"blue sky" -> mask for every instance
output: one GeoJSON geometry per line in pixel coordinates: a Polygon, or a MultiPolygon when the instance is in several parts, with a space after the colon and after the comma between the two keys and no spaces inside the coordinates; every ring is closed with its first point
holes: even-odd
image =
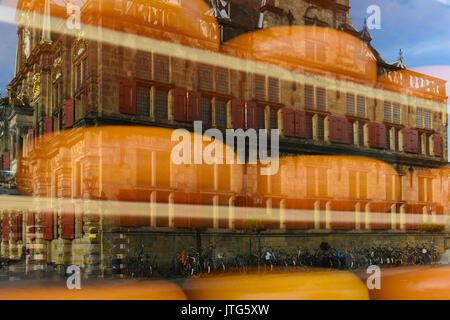
{"type": "MultiPolygon", "coordinates": [[[[381,10],[381,30],[371,30],[374,46],[388,62],[397,60],[399,48],[403,48],[404,60],[408,68],[443,78],[449,81],[447,92],[450,95],[450,0],[350,0],[351,9],[350,14],[356,28],[361,30],[365,17],[369,17],[365,10],[371,5],[378,5],[381,10]]],[[[0,22],[1,39],[0,44],[0,86],[3,97],[5,94],[5,87],[13,77],[16,43],[17,39],[16,26],[0,22]]],[[[7,3],[11,4],[16,0],[0,0],[0,5],[7,3]]],[[[0,17],[6,13],[0,8],[0,17]]]]}

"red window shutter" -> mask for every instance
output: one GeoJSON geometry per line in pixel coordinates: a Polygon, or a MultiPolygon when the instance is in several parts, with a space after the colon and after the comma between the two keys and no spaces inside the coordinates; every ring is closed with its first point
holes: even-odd
{"type": "Polygon", "coordinates": [[[387,147],[387,143],[386,138],[387,130],[385,125],[383,124],[378,124],[378,134],[377,138],[378,140],[378,144],[379,148],[384,149],[388,148],[387,147]]]}
{"type": "Polygon", "coordinates": [[[403,151],[406,152],[411,152],[411,129],[406,128],[402,130],[403,138],[403,151]]]}
{"type": "Polygon", "coordinates": [[[136,113],[136,94],[137,90],[135,81],[127,80],[123,80],[119,82],[119,112],[121,113],[135,115],[136,113]]]}
{"type": "Polygon", "coordinates": [[[441,157],[443,152],[442,143],[442,137],[440,134],[436,134],[433,136],[434,150],[434,155],[438,157],[441,157]]]}
{"type": "Polygon", "coordinates": [[[348,127],[349,123],[347,118],[341,118],[340,121],[340,139],[341,143],[345,144],[349,144],[348,127]]]}
{"type": "Polygon", "coordinates": [[[22,215],[18,215],[13,215],[11,219],[12,229],[12,240],[14,241],[18,241],[22,239],[22,215]]]}
{"type": "Polygon", "coordinates": [[[334,143],[338,142],[337,131],[337,121],[336,117],[330,116],[329,117],[328,121],[329,125],[329,138],[330,142],[334,143]]]}
{"type": "Polygon", "coordinates": [[[294,110],[287,108],[283,108],[282,112],[283,120],[283,135],[287,137],[295,137],[296,129],[295,124],[295,114],[294,110]]]}
{"type": "Polygon", "coordinates": [[[419,135],[417,130],[411,130],[411,152],[414,153],[418,153],[419,149],[418,147],[419,139],[419,135]]]}
{"type": "Polygon", "coordinates": [[[374,123],[372,122],[368,124],[369,136],[369,146],[372,148],[378,148],[379,146],[379,127],[377,123],[374,123]]]}
{"type": "Polygon", "coordinates": [[[340,118],[332,116],[330,116],[329,119],[329,136],[330,142],[334,143],[347,144],[348,142],[348,132],[347,125],[348,127],[348,122],[346,118],[340,118]]]}
{"type": "Polygon", "coordinates": [[[74,205],[69,203],[70,204],[64,204],[61,209],[61,223],[62,231],[61,238],[64,239],[74,239],[75,227],[75,214],[74,205]]]}
{"type": "Polygon", "coordinates": [[[233,99],[232,102],[232,124],[234,129],[245,129],[245,122],[244,105],[244,101],[237,99],[233,99]]]}
{"type": "Polygon", "coordinates": [[[187,121],[187,94],[186,90],[176,88],[172,90],[173,100],[173,112],[174,120],[177,121],[183,122],[187,121]]]}
{"type": "Polygon", "coordinates": [[[68,128],[72,126],[74,122],[74,99],[69,99],[71,100],[66,100],[64,103],[64,128],[68,128]]]}
{"type": "Polygon", "coordinates": [[[187,120],[190,121],[200,121],[202,120],[201,111],[201,94],[197,92],[189,91],[187,95],[187,107],[188,105],[187,120]]]}
{"type": "Polygon", "coordinates": [[[302,111],[295,111],[295,128],[294,126],[295,135],[296,137],[306,139],[307,136],[306,131],[306,113],[302,111]]]}
{"type": "Polygon", "coordinates": [[[9,241],[9,232],[10,234],[9,225],[9,219],[7,218],[3,218],[2,223],[2,241],[6,242],[9,241]]]}
{"type": "Polygon", "coordinates": [[[250,101],[249,100],[246,104],[247,108],[247,129],[251,128],[255,129],[256,127],[256,102],[250,101]]]}
{"type": "Polygon", "coordinates": [[[33,212],[28,212],[27,217],[28,236],[29,240],[31,241],[35,240],[35,229],[36,231],[35,224],[35,213],[33,212]]]}
{"type": "Polygon", "coordinates": [[[42,227],[41,225],[43,238],[45,240],[52,240],[53,238],[53,210],[51,209],[47,209],[42,211],[42,227]]]}

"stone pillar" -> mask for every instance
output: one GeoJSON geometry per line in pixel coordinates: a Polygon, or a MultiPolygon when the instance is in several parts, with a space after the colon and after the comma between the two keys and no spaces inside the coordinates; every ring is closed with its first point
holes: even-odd
{"type": "Polygon", "coordinates": [[[400,224],[400,230],[404,230],[406,229],[405,226],[405,206],[404,204],[400,206],[400,218],[399,216],[400,224]]]}
{"type": "Polygon", "coordinates": [[[285,199],[282,199],[280,202],[280,229],[285,231],[286,229],[286,210],[285,199]]]}
{"type": "Polygon", "coordinates": [[[219,197],[220,196],[216,195],[213,198],[213,227],[214,229],[218,229],[219,227],[219,197]]]}
{"type": "Polygon", "coordinates": [[[325,222],[326,227],[324,227],[328,230],[331,230],[331,203],[329,200],[326,204],[325,222]]]}
{"type": "Polygon", "coordinates": [[[361,203],[358,202],[355,206],[355,220],[354,218],[355,224],[355,230],[360,230],[361,228],[361,203]]]}
{"type": "Polygon", "coordinates": [[[321,215],[320,212],[320,201],[316,201],[314,204],[314,229],[316,230],[320,230],[321,221],[320,220],[321,215]]]}
{"type": "Polygon", "coordinates": [[[229,209],[228,216],[228,228],[232,230],[235,228],[235,197],[230,197],[229,202],[228,211],[229,209]]]}
{"type": "Polygon", "coordinates": [[[396,209],[396,204],[393,204],[391,207],[390,220],[391,224],[391,228],[392,230],[396,230],[397,228],[397,223],[396,214],[397,216],[396,209]]]}
{"type": "Polygon", "coordinates": [[[428,210],[426,206],[423,207],[423,211],[422,222],[425,223],[423,224],[428,223],[428,210]]]}
{"type": "Polygon", "coordinates": [[[370,224],[371,223],[370,218],[370,204],[366,204],[365,209],[365,228],[366,230],[370,230],[371,229],[370,224]]]}
{"type": "Polygon", "coordinates": [[[156,193],[154,190],[151,194],[150,199],[150,226],[154,228],[156,227],[156,219],[157,215],[156,202],[156,193]]]}

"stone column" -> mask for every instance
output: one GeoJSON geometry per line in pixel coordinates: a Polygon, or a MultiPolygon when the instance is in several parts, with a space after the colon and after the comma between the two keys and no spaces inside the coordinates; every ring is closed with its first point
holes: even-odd
{"type": "Polygon", "coordinates": [[[280,202],[280,229],[285,231],[286,229],[286,216],[285,199],[282,199],[280,202]]]}
{"type": "Polygon", "coordinates": [[[325,223],[326,227],[324,227],[328,230],[331,230],[331,203],[329,200],[326,204],[325,223]]]}
{"type": "Polygon", "coordinates": [[[391,207],[390,220],[391,224],[391,228],[392,230],[396,230],[397,228],[396,210],[396,206],[394,203],[391,207]]]}
{"type": "Polygon", "coordinates": [[[228,217],[229,215],[228,224],[228,228],[232,230],[235,228],[235,197],[230,197],[229,201],[229,205],[228,210],[229,210],[228,217]]]}
{"type": "Polygon", "coordinates": [[[366,231],[371,230],[370,223],[371,223],[370,218],[370,204],[366,204],[365,209],[365,229],[368,230],[366,231]]]}
{"type": "Polygon", "coordinates": [[[219,197],[220,196],[216,195],[213,198],[213,227],[214,229],[218,229],[219,227],[219,197]]]}
{"type": "Polygon", "coordinates": [[[314,204],[314,229],[316,230],[320,230],[321,221],[320,220],[321,215],[320,212],[320,201],[316,201],[314,204]]]}
{"type": "Polygon", "coordinates": [[[361,228],[361,203],[358,202],[355,206],[355,220],[354,218],[355,224],[355,230],[360,230],[361,228]]]}
{"type": "Polygon", "coordinates": [[[405,230],[405,206],[404,204],[400,206],[400,218],[399,216],[400,224],[400,230],[405,230]]]}

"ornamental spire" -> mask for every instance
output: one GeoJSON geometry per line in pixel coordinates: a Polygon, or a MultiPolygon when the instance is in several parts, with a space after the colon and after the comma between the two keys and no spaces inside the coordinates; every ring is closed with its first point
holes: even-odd
{"type": "Polygon", "coordinates": [[[41,42],[51,42],[51,25],[50,6],[50,0],[45,0],[44,12],[43,23],[42,35],[41,42]]]}

